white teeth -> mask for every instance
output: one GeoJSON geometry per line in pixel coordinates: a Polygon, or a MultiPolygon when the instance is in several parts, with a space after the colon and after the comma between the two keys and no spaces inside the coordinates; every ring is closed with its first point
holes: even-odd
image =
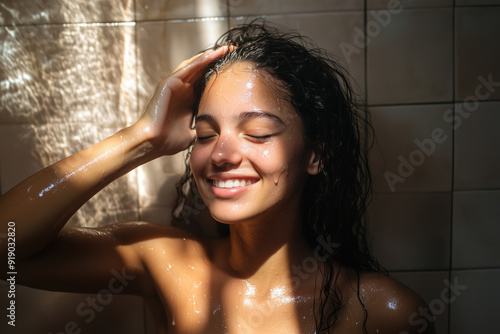
{"type": "Polygon", "coordinates": [[[231,188],[247,186],[252,184],[251,181],[239,180],[225,180],[227,181],[219,180],[213,180],[214,187],[215,186],[221,188],[231,188]]]}

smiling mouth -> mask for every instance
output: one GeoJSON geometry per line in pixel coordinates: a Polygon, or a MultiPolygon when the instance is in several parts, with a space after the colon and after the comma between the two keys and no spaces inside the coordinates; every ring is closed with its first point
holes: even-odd
{"type": "Polygon", "coordinates": [[[211,180],[214,187],[223,188],[236,188],[248,186],[252,184],[253,182],[249,180],[241,180],[236,179],[232,180],[211,180]]]}

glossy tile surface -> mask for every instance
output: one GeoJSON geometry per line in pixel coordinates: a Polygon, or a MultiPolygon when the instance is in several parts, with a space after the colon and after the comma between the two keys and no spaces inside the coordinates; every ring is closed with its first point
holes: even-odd
{"type": "Polygon", "coordinates": [[[184,154],[177,154],[179,155],[168,157],[163,157],[155,160],[138,168],[140,207],[161,206],[172,206],[176,196],[175,184],[179,181],[180,177],[184,172],[184,154]]]}
{"type": "Polygon", "coordinates": [[[0,9],[0,25],[20,24],[67,23],[126,21],[131,21],[134,16],[134,7],[133,0],[96,0],[92,1],[80,0],[3,0],[0,9]]]}
{"type": "Polygon", "coordinates": [[[447,193],[424,193],[420,194],[384,194],[376,195],[369,207],[368,213],[369,235],[372,241],[373,253],[387,269],[392,271],[425,270],[447,270],[449,263],[451,204],[451,196],[447,193]]]}
{"type": "Polygon", "coordinates": [[[500,154],[498,154],[500,147],[500,134],[497,127],[500,121],[500,102],[481,102],[473,101],[469,104],[459,104],[456,106],[455,129],[455,165],[454,182],[456,190],[496,189],[500,188],[500,154]]]}
{"type": "Polygon", "coordinates": [[[436,7],[453,6],[453,0],[367,0],[367,9],[376,9],[393,10],[401,8],[402,9],[410,8],[429,7],[436,7]]]}
{"type": "Polygon", "coordinates": [[[500,309],[500,295],[498,287],[498,282],[500,282],[500,269],[491,269],[489,270],[476,270],[458,271],[452,272],[452,280],[456,297],[450,308],[450,333],[457,334],[482,333],[492,333],[496,332],[498,325],[497,311],[500,309]]]}
{"type": "Polygon", "coordinates": [[[185,19],[196,18],[219,17],[227,16],[227,0],[136,0],[136,18],[138,21],[149,20],[172,19],[185,19]]]}
{"type": "Polygon", "coordinates": [[[468,191],[455,193],[453,204],[453,268],[458,269],[500,267],[500,245],[498,238],[500,234],[500,226],[499,222],[500,214],[500,190],[493,190],[491,191],[468,191]]]}
{"type": "Polygon", "coordinates": [[[370,19],[367,24],[367,70],[368,104],[398,104],[402,103],[451,101],[453,85],[452,78],[453,72],[452,59],[453,55],[452,42],[453,13],[452,9],[408,9],[385,20],[370,19]]]}
{"type": "Polygon", "coordinates": [[[45,26],[0,27],[2,61],[0,65],[0,123],[5,123],[92,122],[98,119],[100,124],[126,124],[136,120],[136,91],[134,26],[119,26],[108,25],[90,26],[56,26],[45,26]]]}
{"type": "Polygon", "coordinates": [[[500,15],[500,7],[465,7],[456,9],[456,81],[456,92],[458,100],[465,100],[471,97],[475,97],[481,100],[491,100],[500,98],[500,60],[500,46],[498,42],[498,31],[500,31],[500,20],[497,19],[500,15]],[[484,79],[493,83],[488,84],[487,90],[478,87],[484,86],[484,79]]]}
{"type": "Polygon", "coordinates": [[[500,5],[500,0],[456,0],[456,5],[459,6],[471,6],[490,5],[500,5]]]}
{"type": "Polygon", "coordinates": [[[375,191],[381,192],[450,191],[452,182],[452,145],[453,141],[452,124],[443,120],[443,114],[453,115],[451,105],[442,105],[400,106],[373,107],[369,108],[375,136],[375,142],[370,153],[370,164],[375,191]]]}
{"type": "Polygon", "coordinates": [[[245,0],[229,0],[229,12],[231,16],[239,16],[268,14],[303,13],[332,11],[347,10],[359,10],[363,9],[363,1],[359,0],[348,1],[332,0],[328,1],[322,0],[312,0],[308,1],[294,0],[277,0],[273,1],[259,0],[253,0],[249,1],[245,0]]]}
{"type": "Polygon", "coordinates": [[[163,207],[158,206],[154,207],[148,207],[139,209],[140,215],[140,221],[142,221],[160,225],[171,225],[172,219],[171,213],[172,207],[163,206],[163,207]]]}
{"type": "Polygon", "coordinates": [[[137,27],[138,45],[138,72],[139,94],[139,110],[142,110],[152,94],[157,84],[162,78],[167,76],[183,61],[212,46],[220,35],[221,35],[227,30],[228,24],[228,20],[218,20],[212,21],[199,21],[193,22],[183,21],[144,23],[139,23],[137,27]]]}

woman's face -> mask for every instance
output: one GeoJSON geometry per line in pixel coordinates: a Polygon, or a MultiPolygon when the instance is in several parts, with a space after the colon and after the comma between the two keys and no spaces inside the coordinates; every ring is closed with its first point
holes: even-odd
{"type": "Polygon", "coordinates": [[[269,214],[297,212],[303,187],[308,173],[315,173],[310,153],[305,149],[301,120],[290,103],[281,97],[274,88],[277,82],[265,71],[256,69],[251,62],[240,62],[224,69],[210,79],[202,96],[196,122],[197,139],[192,152],[190,164],[200,193],[214,218],[220,222],[229,223],[262,218],[269,214]]]}

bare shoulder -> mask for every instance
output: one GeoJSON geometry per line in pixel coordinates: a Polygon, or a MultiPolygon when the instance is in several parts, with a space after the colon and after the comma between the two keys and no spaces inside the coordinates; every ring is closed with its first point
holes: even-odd
{"type": "Polygon", "coordinates": [[[100,231],[106,233],[115,239],[115,244],[133,249],[138,252],[146,254],[148,250],[153,250],[160,245],[162,249],[167,249],[171,254],[179,252],[184,253],[189,252],[190,249],[202,247],[207,243],[204,239],[189,232],[176,227],[160,225],[146,222],[129,222],[104,227],[100,231]]]}
{"type": "Polygon", "coordinates": [[[150,240],[154,240],[160,238],[166,238],[174,240],[181,238],[187,238],[194,239],[195,236],[184,230],[170,226],[159,225],[147,222],[137,221],[139,222],[131,222],[115,224],[99,228],[99,231],[108,234],[114,238],[120,243],[125,245],[138,243],[150,240]]]}
{"type": "Polygon", "coordinates": [[[409,334],[410,333],[423,333],[430,334],[435,333],[432,320],[424,317],[424,312],[427,308],[426,304],[418,294],[408,287],[394,279],[384,275],[376,273],[365,273],[360,276],[360,284],[359,289],[360,295],[363,300],[368,313],[367,322],[367,326],[368,332],[409,334]]]}
{"type": "Polygon", "coordinates": [[[155,262],[159,260],[184,261],[189,259],[198,260],[203,260],[211,257],[213,250],[213,245],[217,243],[213,239],[201,237],[190,232],[176,227],[160,225],[144,222],[133,222],[106,227],[102,230],[112,235],[118,245],[123,246],[122,252],[128,252],[128,257],[136,256],[144,263],[149,259],[155,262]]]}

